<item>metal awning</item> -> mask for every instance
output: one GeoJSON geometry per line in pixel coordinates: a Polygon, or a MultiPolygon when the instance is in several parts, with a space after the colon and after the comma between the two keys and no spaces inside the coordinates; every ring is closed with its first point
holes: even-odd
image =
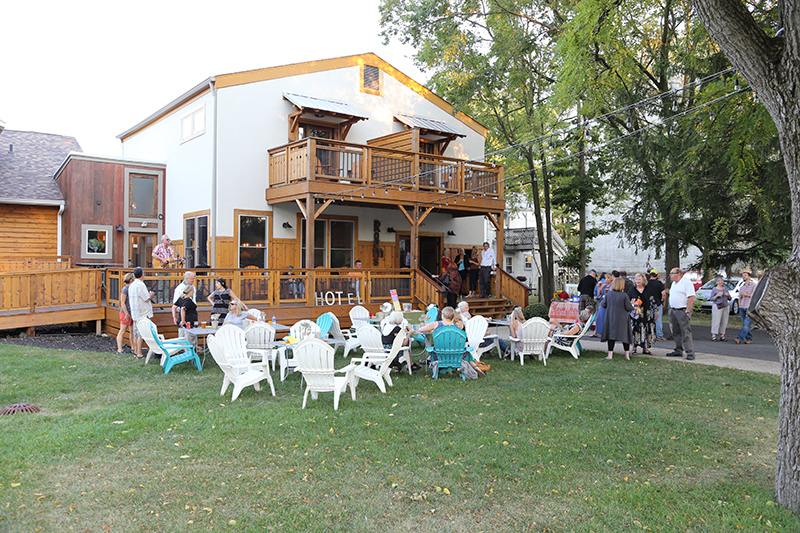
{"type": "Polygon", "coordinates": [[[339,117],[349,117],[368,120],[369,116],[357,110],[348,104],[324,99],[284,92],[282,96],[302,112],[320,112],[339,117]]]}
{"type": "Polygon", "coordinates": [[[455,129],[443,122],[432,119],[403,114],[396,114],[394,119],[411,128],[417,128],[428,131],[432,133],[438,133],[446,136],[465,137],[466,135],[455,129]]]}

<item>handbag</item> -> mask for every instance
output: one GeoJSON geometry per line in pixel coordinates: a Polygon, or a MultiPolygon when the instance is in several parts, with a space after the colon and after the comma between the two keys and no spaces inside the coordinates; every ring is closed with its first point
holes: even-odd
{"type": "Polygon", "coordinates": [[[448,287],[449,287],[451,281],[449,273],[445,275],[445,277],[441,280],[442,284],[448,287]]]}

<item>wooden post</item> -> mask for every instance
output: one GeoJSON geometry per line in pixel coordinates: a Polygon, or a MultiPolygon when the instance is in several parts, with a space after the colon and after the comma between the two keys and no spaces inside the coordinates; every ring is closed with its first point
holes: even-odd
{"type": "Polygon", "coordinates": [[[307,193],[306,197],[305,214],[306,236],[306,256],[307,282],[306,293],[307,305],[312,306],[315,300],[315,291],[314,266],[315,220],[314,200],[311,193],[307,193]]]}

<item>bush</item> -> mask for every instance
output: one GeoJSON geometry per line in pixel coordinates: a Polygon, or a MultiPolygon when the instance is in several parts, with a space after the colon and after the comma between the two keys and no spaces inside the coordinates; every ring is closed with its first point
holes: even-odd
{"type": "Polygon", "coordinates": [[[540,303],[534,303],[526,307],[523,312],[526,320],[535,317],[539,317],[549,321],[549,307],[544,304],[540,303]]]}

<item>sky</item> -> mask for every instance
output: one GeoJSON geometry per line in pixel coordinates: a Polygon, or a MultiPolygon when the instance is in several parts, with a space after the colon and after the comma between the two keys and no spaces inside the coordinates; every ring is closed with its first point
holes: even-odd
{"type": "Polygon", "coordinates": [[[32,131],[74,136],[86,153],[94,155],[121,156],[121,146],[117,136],[210,76],[287,64],[372,52],[422,84],[428,79],[415,67],[411,58],[413,50],[394,41],[385,47],[380,32],[378,0],[213,1],[151,0],[120,2],[113,0],[23,0],[3,4],[0,34],[4,52],[0,61],[0,119],[8,130],[32,131]]]}

